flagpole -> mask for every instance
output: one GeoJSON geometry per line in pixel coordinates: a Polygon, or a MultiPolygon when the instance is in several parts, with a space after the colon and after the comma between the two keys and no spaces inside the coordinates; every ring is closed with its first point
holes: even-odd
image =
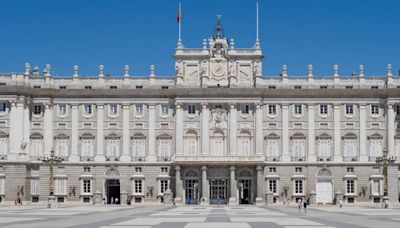
{"type": "Polygon", "coordinates": [[[256,48],[260,48],[259,35],[259,3],[257,0],[256,5],[256,46],[255,44],[256,48]]]}
{"type": "Polygon", "coordinates": [[[181,19],[182,21],[181,12],[181,2],[179,2],[179,15],[180,13],[179,17],[178,30],[178,42],[181,43],[181,19]]]}

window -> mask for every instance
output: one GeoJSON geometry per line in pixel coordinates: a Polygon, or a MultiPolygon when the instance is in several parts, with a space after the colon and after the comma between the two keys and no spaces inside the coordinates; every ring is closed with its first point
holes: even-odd
{"type": "Polygon", "coordinates": [[[276,89],[276,86],[268,86],[268,89],[276,89]]]}
{"type": "Polygon", "coordinates": [[[57,108],[58,113],[58,117],[59,116],[63,117],[66,116],[67,112],[67,105],[65,104],[58,104],[58,110],[57,108]]]}
{"type": "Polygon", "coordinates": [[[137,88],[135,89],[143,89],[143,86],[139,85],[135,87],[137,88]]]}
{"type": "Polygon", "coordinates": [[[0,156],[2,157],[7,155],[8,153],[8,137],[1,137],[0,135],[0,156]]]}
{"type": "Polygon", "coordinates": [[[276,167],[269,167],[269,172],[274,173],[276,173],[276,167]]]}
{"type": "Polygon", "coordinates": [[[346,107],[346,115],[353,115],[354,111],[353,109],[353,105],[351,104],[347,104],[346,107]]]}
{"type": "Polygon", "coordinates": [[[110,86],[110,89],[117,89],[117,86],[110,86]]]}
{"type": "Polygon", "coordinates": [[[320,86],[320,89],[327,89],[329,87],[327,86],[320,86]]]}
{"type": "Polygon", "coordinates": [[[196,137],[189,137],[185,139],[186,150],[186,154],[189,156],[195,156],[197,153],[197,141],[196,137]]]}
{"type": "Polygon", "coordinates": [[[168,187],[168,180],[160,180],[160,193],[163,193],[167,191],[168,187]]]}
{"type": "Polygon", "coordinates": [[[0,104],[0,112],[6,112],[7,108],[7,103],[3,102],[1,103],[0,104]]]}
{"type": "Polygon", "coordinates": [[[84,169],[85,174],[86,173],[90,173],[91,169],[89,166],[85,166],[84,169]]]}
{"type": "Polygon", "coordinates": [[[143,180],[134,180],[134,194],[142,194],[143,192],[143,180]]]}
{"type": "Polygon", "coordinates": [[[243,156],[250,156],[251,152],[251,142],[250,137],[244,137],[239,140],[240,151],[240,155],[243,156]]]}
{"type": "Polygon", "coordinates": [[[6,83],[0,83],[0,86],[6,86],[6,83]]]}
{"type": "Polygon", "coordinates": [[[267,158],[276,159],[278,159],[280,157],[279,154],[279,139],[268,139],[267,142],[267,158]]]}
{"type": "Polygon", "coordinates": [[[347,167],[346,169],[347,173],[354,173],[354,167],[347,167]]]}
{"type": "Polygon", "coordinates": [[[331,156],[331,140],[327,139],[320,139],[319,142],[318,158],[321,160],[325,161],[330,160],[331,156]]]}
{"type": "Polygon", "coordinates": [[[378,139],[371,139],[370,142],[370,154],[369,156],[371,161],[375,161],[375,160],[381,153],[380,154],[381,150],[382,140],[378,139]]]}
{"type": "Polygon", "coordinates": [[[56,145],[56,156],[58,156],[64,158],[68,157],[68,141],[64,139],[57,139],[55,143],[56,145]]]}
{"type": "Polygon", "coordinates": [[[40,188],[39,179],[35,178],[36,179],[31,179],[31,195],[34,195],[35,196],[40,194],[40,188]]]}
{"type": "Polygon", "coordinates": [[[277,180],[269,180],[268,183],[269,187],[269,191],[275,194],[277,193],[277,180]]]}
{"type": "Polygon", "coordinates": [[[223,105],[221,104],[215,104],[214,107],[214,109],[223,109],[223,105]]]}
{"type": "Polygon", "coordinates": [[[112,139],[113,140],[107,140],[107,152],[106,154],[107,158],[115,158],[119,157],[119,152],[120,142],[121,141],[112,139]]]}
{"type": "Polygon", "coordinates": [[[343,154],[345,162],[346,161],[350,161],[355,160],[357,156],[356,145],[357,141],[354,139],[348,139],[344,140],[344,154],[343,154]]]}
{"type": "Polygon", "coordinates": [[[33,88],[38,89],[42,88],[41,87],[40,85],[34,85],[33,88]]]}
{"type": "Polygon", "coordinates": [[[94,145],[94,141],[92,140],[82,140],[81,155],[82,157],[87,158],[91,158],[93,157],[94,145]]]}
{"type": "Polygon", "coordinates": [[[328,115],[328,105],[320,105],[320,114],[323,115],[328,115]]]}
{"type": "Polygon", "coordinates": [[[134,114],[135,116],[141,118],[139,117],[143,117],[144,113],[144,105],[142,104],[135,104],[134,107],[134,114]]]}
{"type": "Polygon", "coordinates": [[[380,195],[380,180],[375,180],[372,182],[371,191],[372,195],[380,195]]]}
{"type": "Polygon", "coordinates": [[[84,107],[83,113],[84,111],[83,115],[85,116],[89,116],[92,115],[92,105],[90,104],[85,104],[84,107]]]}
{"type": "Polygon", "coordinates": [[[168,86],[161,86],[161,89],[165,90],[169,88],[168,86]]]}
{"type": "Polygon", "coordinates": [[[300,161],[304,160],[304,142],[305,141],[296,139],[294,140],[293,141],[293,145],[292,152],[293,160],[296,161],[300,161]]]}
{"type": "Polygon", "coordinates": [[[5,193],[5,179],[4,178],[0,178],[0,195],[4,195],[5,193]]]}
{"type": "Polygon", "coordinates": [[[162,104],[160,107],[160,114],[162,117],[166,117],[169,116],[169,106],[166,104],[162,104]]]}
{"type": "Polygon", "coordinates": [[[302,105],[300,105],[296,104],[295,106],[294,104],[294,114],[297,115],[302,115],[302,105]]]}
{"type": "Polygon", "coordinates": [[[295,167],[295,172],[297,173],[301,173],[302,171],[302,167],[295,167]]]}
{"type": "Polygon", "coordinates": [[[379,106],[377,105],[371,105],[371,114],[374,115],[379,115],[379,106]]]}
{"type": "Polygon", "coordinates": [[[211,138],[211,148],[212,156],[223,156],[224,154],[224,140],[223,135],[219,134],[211,138]]]}
{"type": "Polygon", "coordinates": [[[142,173],[142,167],[135,167],[135,172],[138,173],[142,173]]]}
{"type": "Polygon", "coordinates": [[[303,180],[295,180],[295,194],[303,194],[303,180]]]}
{"type": "Polygon", "coordinates": [[[194,105],[188,105],[187,113],[190,115],[194,115],[196,112],[196,106],[194,105]]]}
{"type": "Polygon", "coordinates": [[[67,189],[67,180],[65,179],[56,179],[55,182],[55,195],[66,195],[67,189]]]}
{"type": "Polygon", "coordinates": [[[302,86],[298,85],[294,86],[294,89],[302,89],[302,86]]]}
{"type": "Polygon", "coordinates": [[[245,105],[241,106],[241,114],[244,115],[248,115],[250,111],[250,109],[249,105],[245,105]]]}
{"type": "Polygon", "coordinates": [[[161,167],[161,173],[168,173],[168,167],[161,167]]]}
{"type": "Polygon", "coordinates": [[[64,90],[68,87],[64,86],[59,86],[60,91],[61,90],[64,90]]]}
{"type": "Polygon", "coordinates": [[[271,115],[276,115],[277,114],[276,105],[268,105],[268,114],[271,115]]]}
{"type": "Polygon", "coordinates": [[[345,89],[353,89],[353,86],[345,86],[345,89]]]}
{"type": "Polygon", "coordinates": [[[32,139],[31,142],[31,156],[38,157],[38,156],[42,156],[43,146],[43,140],[41,139],[32,139]]]}
{"type": "Polygon", "coordinates": [[[85,194],[90,194],[92,193],[91,189],[92,191],[91,184],[91,180],[89,179],[84,179],[82,182],[82,193],[85,194]]]}
{"type": "Polygon", "coordinates": [[[42,105],[34,105],[34,113],[33,111],[34,115],[41,115],[42,113],[42,105]]]}
{"type": "Polygon", "coordinates": [[[92,88],[91,86],[85,86],[84,89],[89,90],[93,89],[92,88]]]}
{"type": "Polygon", "coordinates": [[[139,158],[144,158],[145,156],[145,138],[143,137],[136,137],[138,138],[134,138],[132,142],[133,146],[133,156],[139,158]]]}
{"type": "Polygon", "coordinates": [[[108,109],[109,116],[116,117],[118,114],[118,105],[116,104],[109,104],[109,111],[108,109]]]}
{"type": "Polygon", "coordinates": [[[373,90],[378,89],[378,86],[371,86],[372,91],[373,90]]]}
{"type": "Polygon", "coordinates": [[[158,150],[159,156],[161,160],[169,160],[171,155],[171,139],[159,139],[158,142],[158,150]]]}
{"type": "Polygon", "coordinates": [[[396,110],[396,115],[399,116],[400,114],[400,105],[396,105],[395,112],[396,110]]]}
{"type": "Polygon", "coordinates": [[[346,193],[349,194],[354,194],[355,192],[355,181],[353,180],[347,180],[346,183],[346,193]]]}

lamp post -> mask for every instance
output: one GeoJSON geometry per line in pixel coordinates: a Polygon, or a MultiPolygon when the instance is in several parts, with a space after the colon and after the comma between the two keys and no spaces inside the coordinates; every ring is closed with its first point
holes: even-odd
{"type": "Polygon", "coordinates": [[[50,171],[49,188],[49,192],[48,203],[49,201],[48,207],[52,207],[50,206],[55,203],[54,188],[54,173],[53,171],[54,167],[60,165],[63,160],[63,158],[54,156],[54,149],[52,148],[51,150],[50,157],[43,157],[42,160],[43,164],[48,165],[49,165],[50,171]]]}
{"type": "Polygon", "coordinates": [[[385,146],[383,150],[383,155],[376,158],[376,162],[377,166],[382,167],[382,171],[384,178],[384,197],[383,199],[385,203],[385,205],[387,205],[388,197],[388,167],[389,165],[393,165],[395,161],[395,157],[393,156],[388,157],[388,152],[385,146]]]}

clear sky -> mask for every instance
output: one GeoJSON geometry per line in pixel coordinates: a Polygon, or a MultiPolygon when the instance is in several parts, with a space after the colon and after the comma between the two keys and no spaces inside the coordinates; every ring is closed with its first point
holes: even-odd
{"type": "MultiPolygon", "coordinates": [[[[129,64],[131,68],[131,75],[149,75],[149,64],[156,64],[156,75],[172,75],[174,71],[174,61],[172,57],[177,41],[178,27],[176,19],[179,0],[34,0],[0,0],[0,72],[24,72],[24,62],[30,62],[32,67],[37,66],[42,70],[46,63],[52,64],[53,75],[72,75],[73,64],[79,65],[81,75],[97,75],[99,64],[104,64],[106,73],[113,75],[122,75],[124,65],[129,64]]],[[[386,71],[386,64],[391,63],[396,74],[400,66],[400,0],[259,0],[260,22],[260,38],[265,57],[263,64],[263,75],[278,75],[282,64],[287,64],[289,75],[306,75],[308,63],[313,64],[316,75],[332,75],[332,64],[339,64],[341,75],[349,75],[354,70],[358,71],[359,64],[364,64],[366,75],[384,75],[386,71]]],[[[255,10],[256,0],[182,0],[182,36],[184,47],[201,47],[202,39],[211,35],[217,13],[222,15],[222,21],[228,38],[234,38],[237,47],[253,47],[255,39],[255,10]]]]}

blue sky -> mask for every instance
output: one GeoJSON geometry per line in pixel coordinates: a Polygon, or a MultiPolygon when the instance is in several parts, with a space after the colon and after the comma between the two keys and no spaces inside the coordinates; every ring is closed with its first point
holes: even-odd
{"type": "MultiPolygon", "coordinates": [[[[0,5],[0,72],[23,72],[25,62],[30,62],[32,66],[38,66],[42,69],[46,63],[51,64],[54,75],[72,75],[73,64],[79,65],[81,75],[97,75],[98,64],[105,64],[105,72],[114,75],[122,75],[124,65],[129,64],[131,68],[131,75],[148,75],[150,64],[156,64],[156,75],[172,75],[174,71],[174,61],[172,57],[176,45],[178,28],[176,20],[178,0],[70,0],[66,1],[60,0],[1,0],[0,5]]],[[[385,75],[387,63],[391,63],[396,74],[400,66],[400,0],[259,0],[260,18],[260,38],[265,57],[263,64],[263,75],[278,75],[282,64],[287,64],[289,68],[289,75],[306,75],[308,63],[313,64],[316,75],[332,75],[332,64],[339,64],[341,75],[349,75],[354,70],[358,71],[358,64],[364,64],[366,75],[385,75]]],[[[217,13],[222,15],[222,20],[227,36],[235,39],[236,47],[252,47],[255,40],[255,0],[182,0],[182,34],[183,44],[187,47],[201,47],[202,39],[211,35],[217,13]]]]}

